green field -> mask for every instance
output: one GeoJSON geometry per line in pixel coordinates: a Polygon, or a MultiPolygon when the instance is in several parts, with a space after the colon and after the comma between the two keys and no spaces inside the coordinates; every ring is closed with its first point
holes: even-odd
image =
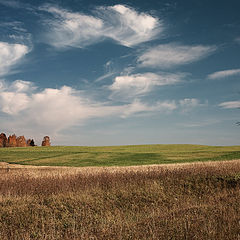
{"type": "Polygon", "coordinates": [[[43,147],[15,148],[0,148],[0,161],[17,164],[42,166],[73,166],[77,167],[90,166],[122,166],[141,165],[154,164],[175,163],[179,163],[201,161],[212,161],[225,160],[240,159],[240,146],[227,146],[223,147],[219,146],[187,145],[134,145],[130,146],[122,146],[100,147],[61,146],[43,147]]]}

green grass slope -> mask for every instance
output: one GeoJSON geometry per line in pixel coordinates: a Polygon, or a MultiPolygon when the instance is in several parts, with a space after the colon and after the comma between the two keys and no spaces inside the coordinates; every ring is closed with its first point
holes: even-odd
{"type": "Polygon", "coordinates": [[[221,147],[197,145],[133,145],[131,146],[120,146],[98,147],[62,146],[42,147],[16,148],[0,148],[0,162],[4,162],[29,165],[44,166],[73,166],[77,167],[88,166],[122,166],[141,165],[154,164],[175,163],[179,163],[201,161],[212,161],[225,160],[240,159],[240,146],[229,146],[221,147]]]}

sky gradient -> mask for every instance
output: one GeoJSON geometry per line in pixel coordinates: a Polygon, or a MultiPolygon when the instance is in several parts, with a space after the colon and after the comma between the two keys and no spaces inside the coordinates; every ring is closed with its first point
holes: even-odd
{"type": "Polygon", "coordinates": [[[0,131],[10,134],[24,135],[28,138],[34,138],[39,145],[44,135],[50,135],[53,145],[110,145],[179,143],[213,145],[240,145],[240,127],[235,124],[239,121],[240,95],[240,28],[239,1],[198,1],[194,0],[178,1],[92,1],[80,0],[58,1],[22,0],[16,1],[0,0],[0,131]]]}

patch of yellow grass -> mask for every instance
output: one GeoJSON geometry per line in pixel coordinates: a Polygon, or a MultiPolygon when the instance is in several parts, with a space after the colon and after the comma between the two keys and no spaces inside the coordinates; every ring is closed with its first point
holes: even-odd
{"type": "Polygon", "coordinates": [[[11,164],[3,162],[0,162],[0,169],[4,170],[11,175],[27,175],[35,178],[49,176],[59,176],[81,174],[86,174],[86,175],[90,174],[113,173],[139,172],[144,172],[158,170],[160,171],[167,170],[169,171],[179,169],[193,169],[196,167],[216,167],[220,165],[223,167],[232,165],[236,165],[240,164],[240,160],[233,160],[229,161],[214,161],[204,162],[184,163],[152,165],[128,166],[101,167],[66,167],[44,166],[21,165],[19,164],[11,164]]]}
{"type": "Polygon", "coordinates": [[[155,240],[178,239],[196,239],[200,240],[217,239],[238,239],[240,232],[239,228],[240,190],[240,160],[231,161],[156,165],[123,167],[41,167],[16,165],[1,163],[0,170],[0,240],[30,239],[45,240],[94,239],[98,240],[143,239],[155,240]]]}

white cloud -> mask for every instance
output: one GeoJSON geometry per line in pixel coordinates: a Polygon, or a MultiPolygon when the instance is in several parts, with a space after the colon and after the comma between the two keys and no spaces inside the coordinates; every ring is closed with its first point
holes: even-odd
{"type": "Polygon", "coordinates": [[[142,95],[149,92],[156,86],[171,85],[180,82],[185,75],[181,73],[177,74],[166,73],[162,72],[157,74],[148,72],[149,73],[135,74],[122,76],[118,76],[114,79],[114,83],[108,88],[114,92],[112,93],[116,95],[131,96],[142,95]]]}
{"type": "Polygon", "coordinates": [[[121,105],[113,105],[112,103],[96,102],[84,93],[67,86],[64,86],[58,89],[48,88],[40,91],[29,82],[21,81],[17,81],[8,86],[6,85],[0,89],[0,112],[4,113],[12,120],[6,121],[1,121],[1,128],[7,127],[16,129],[27,130],[34,132],[43,132],[46,134],[54,134],[62,130],[72,126],[82,124],[87,120],[93,118],[103,118],[111,116],[118,117],[128,117],[136,113],[172,110],[176,108],[176,105],[174,101],[157,102],[156,104],[151,105],[143,103],[139,100],[135,100],[129,103],[121,105]]]}
{"type": "Polygon", "coordinates": [[[100,7],[95,10],[95,16],[69,12],[69,11],[52,6],[45,6],[40,9],[52,13],[55,19],[44,21],[50,28],[47,37],[47,42],[52,45],[58,48],[71,47],[77,47],[81,48],[106,39],[112,39],[122,45],[130,47],[138,44],[144,42],[154,39],[159,33],[163,31],[163,24],[159,19],[150,15],[143,13],[138,13],[133,9],[121,4],[109,7],[100,7]]]}
{"type": "Polygon", "coordinates": [[[228,70],[218,71],[208,75],[208,78],[211,79],[219,79],[228,77],[236,75],[240,75],[240,69],[232,69],[228,70]]]}
{"type": "Polygon", "coordinates": [[[72,47],[83,47],[94,43],[101,40],[103,36],[102,33],[104,22],[100,19],[92,16],[88,16],[83,14],[73,13],[67,11],[56,7],[47,7],[42,9],[51,13],[56,17],[52,20],[46,20],[44,23],[49,25],[50,29],[47,35],[47,42],[52,45],[58,48],[62,48],[71,46],[72,47]]]}
{"type": "Polygon", "coordinates": [[[173,67],[180,65],[188,64],[199,60],[213,53],[216,49],[216,47],[214,46],[192,45],[193,46],[181,45],[174,43],[175,44],[169,43],[171,44],[164,44],[153,47],[147,50],[141,55],[138,58],[138,60],[139,66],[144,67],[151,67],[155,68],[165,69],[173,67]]]}
{"type": "Polygon", "coordinates": [[[116,72],[109,72],[99,77],[94,81],[96,82],[100,82],[101,81],[109,78],[116,74],[116,72]]]}
{"type": "Polygon", "coordinates": [[[27,54],[29,50],[27,46],[20,44],[10,44],[6,42],[0,42],[0,75],[4,75],[8,73],[12,67],[18,63],[19,63],[23,56],[27,54]]]}
{"type": "Polygon", "coordinates": [[[218,105],[220,106],[220,107],[228,109],[240,108],[240,101],[231,101],[227,102],[224,102],[218,105]]]}
{"type": "Polygon", "coordinates": [[[192,110],[194,108],[208,105],[207,102],[203,103],[201,103],[198,99],[194,98],[186,98],[181,100],[180,99],[179,104],[182,109],[182,112],[188,112],[192,110]]]}
{"type": "Polygon", "coordinates": [[[28,105],[30,101],[30,99],[27,95],[23,93],[9,92],[0,92],[0,104],[2,111],[8,114],[14,115],[25,109],[28,105]]]}
{"type": "Polygon", "coordinates": [[[19,92],[28,92],[34,90],[35,88],[33,84],[33,83],[26,81],[21,80],[18,80],[14,81],[11,85],[10,89],[11,89],[16,92],[18,93],[19,92]]]}
{"type": "Polygon", "coordinates": [[[9,86],[8,86],[2,81],[0,81],[0,106],[2,110],[2,112],[4,112],[11,115],[15,115],[19,113],[21,111],[27,108],[30,103],[31,99],[26,93],[26,92],[34,90],[34,87],[32,83],[25,81],[20,80],[16,80],[9,86]]]}
{"type": "Polygon", "coordinates": [[[138,13],[133,9],[123,5],[118,4],[112,7],[100,8],[99,9],[105,17],[104,16],[104,21],[106,25],[106,36],[115,40],[122,45],[127,46],[133,46],[138,44],[144,42],[154,39],[159,33],[163,31],[163,25],[161,21],[155,17],[144,13],[138,13]],[[109,21],[115,24],[109,25],[109,21]]]}
{"type": "Polygon", "coordinates": [[[128,106],[122,114],[121,113],[122,117],[127,117],[135,113],[148,112],[156,112],[163,111],[167,112],[175,110],[177,107],[175,101],[164,101],[160,102],[160,101],[153,105],[150,105],[142,103],[140,100],[136,99],[133,103],[129,104],[128,106]]]}
{"type": "Polygon", "coordinates": [[[182,100],[178,101],[172,100],[159,101],[154,103],[146,103],[139,99],[135,99],[125,104],[117,104],[113,102],[95,102],[87,92],[78,91],[70,87],[66,86],[57,89],[53,88],[48,88],[41,90],[34,86],[32,83],[18,80],[9,85],[5,82],[0,89],[0,120],[2,130],[10,133],[13,131],[17,134],[24,134],[29,137],[33,137],[38,143],[42,139],[38,138],[47,135],[57,138],[62,130],[68,131],[71,127],[85,125],[90,119],[121,118],[138,117],[156,113],[169,114],[178,109],[182,110],[189,105],[197,107],[198,100],[182,100]]]}
{"type": "Polygon", "coordinates": [[[16,118],[24,118],[28,125],[30,121],[37,127],[41,127],[57,131],[66,127],[73,125],[79,121],[93,117],[108,115],[116,111],[113,107],[102,104],[95,103],[89,99],[85,98],[85,96],[81,96],[81,93],[70,87],[64,86],[59,89],[48,88],[41,91],[37,91],[32,88],[28,88],[28,91],[22,90],[26,87],[31,85],[31,83],[26,81],[23,89],[21,85],[19,88],[19,81],[13,83],[7,88],[0,92],[1,105],[1,111],[10,115],[12,115],[16,118]]]}

